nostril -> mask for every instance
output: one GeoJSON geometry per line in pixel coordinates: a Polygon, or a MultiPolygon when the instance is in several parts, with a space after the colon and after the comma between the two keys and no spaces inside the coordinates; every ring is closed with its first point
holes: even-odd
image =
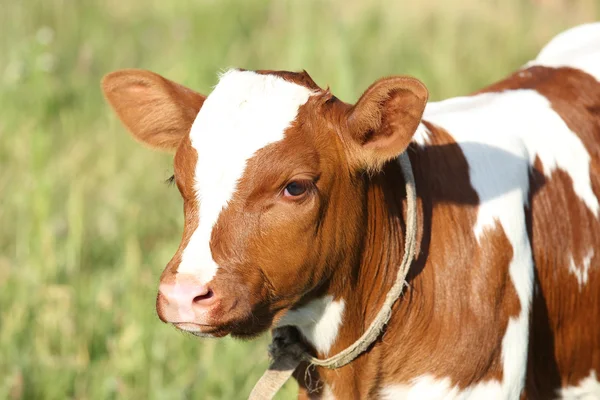
{"type": "Polygon", "coordinates": [[[211,299],[214,295],[213,291],[210,289],[208,289],[205,294],[198,295],[194,297],[193,302],[194,304],[198,303],[211,299]]]}

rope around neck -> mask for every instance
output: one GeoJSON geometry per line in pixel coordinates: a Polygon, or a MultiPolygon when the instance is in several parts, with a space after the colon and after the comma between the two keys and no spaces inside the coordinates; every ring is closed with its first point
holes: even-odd
{"type": "Polygon", "coordinates": [[[307,352],[294,335],[291,327],[284,327],[273,329],[273,340],[268,350],[273,361],[257,383],[249,396],[249,400],[255,400],[272,399],[275,395],[296,369],[300,362],[305,361],[311,364],[331,369],[339,368],[351,362],[368,349],[378,338],[391,316],[394,303],[399,298],[406,283],[405,279],[415,255],[417,226],[416,191],[414,176],[408,155],[405,151],[397,159],[400,165],[405,182],[407,201],[407,215],[404,256],[398,270],[395,282],[387,294],[383,305],[369,327],[357,341],[334,356],[322,360],[312,356],[307,352]]]}

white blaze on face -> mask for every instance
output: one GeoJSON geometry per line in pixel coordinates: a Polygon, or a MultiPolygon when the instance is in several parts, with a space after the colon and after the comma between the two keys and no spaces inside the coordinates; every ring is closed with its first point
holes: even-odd
{"type": "Polygon", "coordinates": [[[284,138],[284,132],[296,118],[299,107],[306,103],[312,93],[310,89],[285,80],[275,75],[264,75],[249,71],[229,70],[221,76],[219,82],[212,93],[207,97],[191,129],[190,136],[192,146],[197,152],[197,164],[195,170],[195,189],[199,207],[199,225],[183,252],[181,262],[177,273],[192,274],[205,284],[215,276],[218,266],[213,259],[210,248],[210,239],[213,228],[223,208],[227,206],[246,167],[247,162],[257,150],[284,138]]]}

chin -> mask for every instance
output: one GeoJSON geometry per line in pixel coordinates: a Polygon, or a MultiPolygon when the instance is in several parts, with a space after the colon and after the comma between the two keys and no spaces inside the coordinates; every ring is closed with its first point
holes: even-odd
{"type": "Polygon", "coordinates": [[[208,325],[204,325],[193,323],[177,323],[173,324],[177,329],[183,332],[189,333],[195,336],[205,338],[218,338],[226,336],[230,332],[220,327],[208,325]]]}
{"type": "Polygon", "coordinates": [[[221,338],[229,335],[234,338],[240,340],[250,340],[256,338],[271,328],[270,324],[259,325],[255,323],[251,325],[233,322],[226,325],[216,326],[201,325],[193,323],[185,323],[173,324],[177,329],[183,332],[191,334],[197,337],[206,338],[221,338]]]}
{"type": "Polygon", "coordinates": [[[229,324],[229,332],[230,336],[236,339],[243,340],[249,340],[254,339],[258,337],[266,332],[272,328],[272,318],[270,318],[266,321],[258,321],[255,316],[242,321],[235,323],[229,324]]]}
{"type": "Polygon", "coordinates": [[[265,330],[258,332],[243,332],[241,331],[237,332],[233,332],[229,335],[235,339],[244,341],[248,341],[254,339],[258,337],[265,332],[267,331],[265,330]]]}

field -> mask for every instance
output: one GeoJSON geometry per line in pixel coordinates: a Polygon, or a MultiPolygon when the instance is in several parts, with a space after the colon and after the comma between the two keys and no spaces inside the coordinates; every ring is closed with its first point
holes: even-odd
{"type": "MultiPolygon", "coordinates": [[[[387,74],[412,74],[427,83],[433,100],[468,93],[503,76],[524,64],[554,35],[570,26],[600,18],[600,6],[595,0],[497,1],[468,0],[374,1],[342,0],[325,1],[203,0],[189,1],[127,0],[0,0],[0,251],[0,399],[244,399],[267,364],[266,351],[267,335],[254,342],[195,339],[159,322],[153,307],[160,273],[178,245],[182,227],[181,201],[176,189],[162,182],[171,175],[170,156],[145,149],[127,135],[103,100],[98,84],[103,74],[127,66],[149,69],[208,94],[215,83],[218,71],[228,67],[307,70],[321,87],[329,85],[338,98],[353,102],[372,81],[387,74]]],[[[278,398],[294,398],[296,387],[290,382],[278,398]]]]}

